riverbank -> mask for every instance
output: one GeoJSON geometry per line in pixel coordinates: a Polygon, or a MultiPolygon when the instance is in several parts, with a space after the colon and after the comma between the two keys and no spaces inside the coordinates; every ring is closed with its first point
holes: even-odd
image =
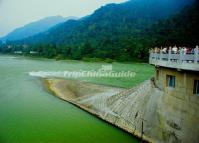
{"type": "Polygon", "coordinates": [[[96,116],[132,134],[137,137],[142,138],[149,142],[196,142],[198,139],[198,134],[199,128],[194,126],[198,123],[197,121],[199,114],[197,113],[198,109],[198,105],[189,105],[189,107],[182,101],[171,96],[167,96],[164,92],[155,87],[152,81],[147,81],[137,86],[127,90],[110,87],[101,86],[79,81],[70,81],[59,79],[45,79],[45,84],[48,89],[55,95],[63,100],[67,101],[96,116]],[[142,137],[142,130],[144,134],[142,137]],[[143,131],[142,129],[142,123],[143,124],[143,131]]]}
{"type": "Polygon", "coordinates": [[[78,61],[96,63],[108,63],[108,64],[116,62],[121,63],[127,64],[129,63],[133,64],[131,63],[138,63],[143,64],[141,63],[145,64],[149,62],[148,61],[136,58],[133,59],[129,61],[117,60],[106,58],[107,59],[99,58],[89,58],[85,57],[81,59],[78,60],[70,58],[59,56],[61,55],[56,55],[58,56],[50,58],[43,56],[35,55],[25,54],[21,54],[5,53],[1,53],[0,51],[0,55],[10,56],[21,57],[29,59],[35,59],[42,60],[40,59],[45,60],[45,59],[48,60],[65,61],[78,61]]]}
{"type": "MultiPolygon", "coordinates": [[[[43,79],[43,82],[46,89],[54,95],[61,99],[70,103],[103,120],[131,134],[132,134],[139,139],[143,138],[143,141],[148,142],[152,142],[152,140],[144,135],[143,137],[142,137],[140,132],[134,129],[132,133],[132,129],[124,126],[115,122],[112,118],[106,118],[110,115],[116,117],[114,118],[119,118],[119,116],[117,115],[108,108],[105,105],[108,100],[109,99],[114,95],[118,95],[121,93],[126,93],[126,89],[113,87],[109,86],[99,85],[94,84],[85,82],[72,80],[52,79],[43,79]]],[[[131,91],[137,88],[138,87],[136,87],[128,91],[131,91]]],[[[129,121],[128,122],[131,124],[129,121]]]]}

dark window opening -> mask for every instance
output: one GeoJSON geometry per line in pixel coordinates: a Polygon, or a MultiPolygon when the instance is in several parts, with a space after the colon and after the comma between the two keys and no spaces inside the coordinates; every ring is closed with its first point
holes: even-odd
{"type": "Polygon", "coordinates": [[[167,75],[167,87],[171,87],[175,88],[175,80],[176,80],[175,76],[167,75]]]}
{"type": "Polygon", "coordinates": [[[199,80],[194,80],[194,89],[193,93],[197,95],[199,95],[199,80]]]}

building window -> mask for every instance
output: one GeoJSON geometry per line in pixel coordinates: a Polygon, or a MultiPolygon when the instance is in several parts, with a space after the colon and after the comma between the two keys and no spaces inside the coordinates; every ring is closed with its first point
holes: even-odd
{"type": "Polygon", "coordinates": [[[175,78],[176,80],[175,76],[167,75],[167,85],[168,87],[172,87],[175,88],[175,78]]]}
{"type": "Polygon", "coordinates": [[[194,89],[193,93],[197,95],[199,95],[199,80],[194,80],[194,89]]]}

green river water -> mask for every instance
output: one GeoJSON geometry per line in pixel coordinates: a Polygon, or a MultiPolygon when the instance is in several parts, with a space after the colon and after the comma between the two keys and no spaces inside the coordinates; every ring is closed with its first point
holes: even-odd
{"type": "MultiPolygon", "coordinates": [[[[38,78],[30,76],[28,73],[32,71],[50,71],[69,70],[78,68],[85,65],[81,62],[69,62],[49,60],[35,60],[23,58],[17,58],[10,56],[4,56],[0,55],[0,143],[136,143],[137,141],[133,136],[126,133],[104,122],[74,106],[51,95],[44,90],[40,81],[38,78]]],[[[92,65],[96,67],[100,65],[92,65]]]]}

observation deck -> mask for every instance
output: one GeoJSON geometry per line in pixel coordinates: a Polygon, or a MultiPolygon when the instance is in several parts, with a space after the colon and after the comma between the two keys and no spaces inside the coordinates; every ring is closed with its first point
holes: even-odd
{"type": "Polygon", "coordinates": [[[198,46],[192,51],[193,52],[185,53],[183,49],[178,50],[180,51],[173,52],[171,48],[171,46],[168,51],[165,52],[165,51],[161,49],[159,50],[150,50],[149,64],[154,65],[157,67],[164,67],[176,69],[180,71],[183,70],[195,71],[199,71],[199,50],[198,46]]]}

